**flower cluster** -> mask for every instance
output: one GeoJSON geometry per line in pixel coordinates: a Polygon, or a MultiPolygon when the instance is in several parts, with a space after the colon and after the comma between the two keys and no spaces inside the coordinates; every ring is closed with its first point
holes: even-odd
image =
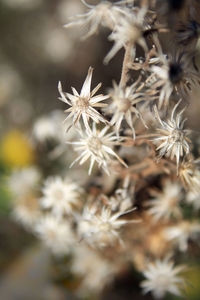
{"type": "Polygon", "coordinates": [[[65,92],[60,81],[58,85],[59,98],[65,105],[66,118],[61,126],[60,115],[57,120],[54,114],[36,121],[31,134],[35,149],[40,153],[45,150],[48,154],[44,166],[38,158],[38,167],[45,176],[43,185],[39,187],[39,179],[35,169],[23,170],[10,176],[9,185],[17,200],[14,206],[14,213],[18,220],[25,224],[56,255],[70,257],[71,271],[79,277],[79,294],[91,291],[98,293],[122,270],[128,270],[128,265],[132,264],[145,278],[140,285],[144,293],[151,292],[156,299],[164,298],[168,292],[181,297],[184,281],[183,266],[176,266],[176,253],[190,251],[200,236],[200,223],[195,217],[200,211],[200,175],[198,153],[198,140],[194,140],[194,128],[189,129],[191,117],[189,109],[194,105],[191,95],[199,86],[199,73],[195,58],[200,26],[196,20],[192,21],[196,1],[191,1],[191,8],[188,13],[191,21],[183,20],[182,11],[187,10],[187,1],[139,1],[123,0],[115,2],[101,1],[93,6],[82,0],[87,12],[76,16],[64,26],[69,30],[73,27],[86,25],[87,31],[85,38],[97,33],[103,25],[109,31],[108,38],[114,44],[102,62],[107,65],[114,56],[117,60],[119,51],[123,49],[124,55],[120,79],[113,78],[113,87],[104,87],[104,92],[100,94],[101,83],[92,89],[93,68],[89,67],[80,92],[72,86],[72,93],[65,92]],[[171,52],[166,42],[176,39],[171,52]],[[19,209],[23,206],[25,213],[19,209]],[[31,210],[32,205],[37,209],[31,210]]]}

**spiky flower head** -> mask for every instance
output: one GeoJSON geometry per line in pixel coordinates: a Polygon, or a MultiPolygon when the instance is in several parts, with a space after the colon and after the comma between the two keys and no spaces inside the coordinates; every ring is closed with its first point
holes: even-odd
{"type": "Polygon", "coordinates": [[[113,31],[108,38],[109,40],[114,42],[114,45],[106,56],[104,60],[104,63],[108,63],[116,54],[122,47],[126,48],[127,44],[131,45],[132,52],[131,53],[132,58],[134,58],[135,54],[135,48],[136,44],[138,44],[143,48],[146,53],[148,50],[145,40],[143,36],[143,32],[145,28],[144,21],[145,16],[147,12],[147,8],[148,7],[144,6],[137,11],[133,12],[128,12],[121,16],[113,31]]]}
{"type": "Polygon", "coordinates": [[[51,209],[52,214],[56,217],[60,218],[64,215],[67,214],[67,215],[71,214],[73,210],[79,203],[80,196],[81,190],[77,183],[73,182],[70,178],[63,179],[59,177],[50,177],[45,181],[44,186],[42,190],[44,196],[40,199],[41,205],[44,209],[51,209]]]}
{"type": "Polygon", "coordinates": [[[199,158],[198,160],[193,160],[183,161],[180,165],[179,170],[178,170],[180,178],[182,181],[186,189],[187,189],[197,194],[199,194],[200,192],[200,172],[199,168],[197,164],[199,162],[199,158]]]}
{"type": "Polygon", "coordinates": [[[166,294],[168,292],[178,296],[182,295],[181,294],[180,287],[183,286],[184,282],[183,278],[181,278],[178,274],[182,271],[183,271],[185,267],[183,266],[174,267],[174,263],[172,261],[171,262],[169,257],[164,258],[166,259],[161,260],[157,260],[153,263],[149,263],[146,268],[146,269],[143,273],[143,274],[146,278],[147,279],[141,282],[141,287],[143,288],[143,292],[146,293],[151,292],[156,299],[162,299],[166,294]]]}
{"type": "Polygon", "coordinates": [[[85,291],[88,295],[88,290],[98,293],[103,288],[111,282],[115,273],[117,268],[115,263],[110,260],[106,260],[104,256],[98,254],[98,252],[82,242],[78,246],[74,248],[73,253],[72,267],[71,270],[75,275],[81,276],[81,281],[79,291],[82,296],[85,291]]]}
{"type": "Polygon", "coordinates": [[[170,59],[168,56],[161,53],[160,56],[160,65],[152,66],[151,68],[152,72],[156,75],[157,79],[154,84],[150,87],[157,92],[158,89],[160,89],[158,100],[158,108],[161,109],[164,104],[165,108],[169,103],[170,97],[174,91],[178,92],[179,96],[185,99],[190,91],[192,86],[198,85],[199,79],[199,75],[194,68],[192,62],[191,58],[183,52],[175,54],[177,55],[170,59]]]}
{"type": "MultiPolygon", "coordinates": [[[[59,92],[61,97],[59,99],[67,104],[71,107],[64,111],[70,113],[65,120],[72,118],[73,125],[80,124],[81,117],[85,126],[89,131],[89,119],[91,119],[98,124],[100,121],[104,123],[109,123],[105,119],[94,107],[97,108],[105,107],[107,105],[104,103],[99,103],[102,101],[110,97],[109,96],[100,94],[101,95],[94,96],[101,86],[100,82],[91,92],[91,82],[92,78],[93,68],[89,67],[88,73],[81,90],[80,95],[76,90],[76,89],[72,87],[73,95],[69,93],[63,93],[61,82],[59,82],[58,87],[59,92]]],[[[67,130],[68,130],[72,127],[70,126],[67,130]]]]}
{"type": "Polygon", "coordinates": [[[163,220],[169,220],[171,216],[172,215],[177,217],[181,215],[180,209],[178,205],[181,198],[181,186],[177,183],[172,183],[171,181],[167,180],[164,183],[162,192],[159,192],[155,190],[151,190],[150,193],[154,198],[147,203],[150,208],[148,211],[153,217],[154,221],[163,220]]]}
{"type": "Polygon", "coordinates": [[[68,28],[75,25],[88,25],[88,30],[87,34],[82,38],[85,39],[94,34],[97,33],[100,26],[104,26],[109,28],[112,30],[117,22],[121,14],[123,14],[126,8],[122,5],[127,3],[131,1],[120,1],[113,3],[109,1],[101,1],[96,5],[94,5],[88,4],[85,0],[81,0],[83,4],[87,7],[88,11],[86,13],[77,15],[73,17],[72,16],[72,21],[63,26],[66,28],[68,28]]]}
{"type": "Polygon", "coordinates": [[[138,109],[137,110],[136,104],[144,100],[144,95],[138,91],[137,91],[138,86],[139,80],[138,80],[130,86],[123,88],[119,85],[117,85],[114,81],[113,85],[113,89],[110,92],[110,96],[112,100],[112,101],[111,105],[107,108],[106,109],[110,112],[112,112],[112,117],[110,123],[110,124],[115,126],[116,134],[119,135],[119,133],[122,121],[125,119],[127,123],[130,127],[132,131],[133,137],[134,139],[135,137],[134,120],[133,115],[134,115],[138,118],[140,118],[143,122],[144,124],[144,121],[141,114],[138,109]]]}
{"type": "Polygon", "coordinates": [[[70,224],[65,220],[58,220],[58,219],[51,215],[48,215],[41,217],[37,224],[35,226],[35,233],[37,237],[41,239],[45,245],[47,247],[56,255],[61,255],[68,254],[72,246],[75,242],[75,239],[70,224]]]}
{"type": "Polygon", "coordinates": [[[184,124],[186,120],[186,119],[182,120],[182,115],[185,109],[181,110],[175,117],[175,112],[180,102],[180,100],[174,107],[172,111],[170,119],[168,119],[165,121],[161,120],[161,119],[158,113],[156,106],[154,107],[156,116],[161,126],[161,128],[157,129],[158,133],[158,137],[155,138],[154,141],[157,144],[159,144],[156,150],[159,151],[159,156],[160,158],[164,156],[170,157],[170,159],[172,159],[176,156],[177,167],[179,164],[180,158],[184,156],[185,155],[189,154],[190,150],[190,144],[189,146],[190,141],[188,137],[187,136],[189,132],[189,130],[184,129],[184,124]]]}
{"type": "Polygon", "coordinates": [[[81,161],[78,163],[81,165],[89,159],[90,159],[89,176],[91,173],[92,169],[95,162],[97,163],[99,168],[103,168],[106,173],[109,174],[108,164],[112,161],[112,157],[117,158],[118,161],[126,167],[128,166],[125,163],[112,149],[114,145],[119,145],[120,143],[118,137],[114,135],[114,132],[107,133],[110,127],[106,126],[100,131],[96,129],[95,123],[94,122],[92,130],[86,130],[86,132],[79,132],[83,136],[79,141],[69,143],[75,145],[75,150],[81,152],[81,153],[72,163],[70,167],[74,165],[77,161],[81,161]]]}
{"type": "Polygon", "coordinates": [[[168,227],[164,232],[165,236],[168,241],[172,241],[178,247],[180,251],[186,251],[188,248],[188,243],[190,239],[193,240],[198,239],[200,235],[200,223],[199,223],[195,221],[190,222],[185,220],[173,226],[168,227]]]}
{"type": "Polygon", "coordinates": [[[112,245],[116,240],[116,239],[122,242],[120,238],[119,232],[121,227],[129,223],[134,222],[139,222],[136,220],[129,220],[121,219],[120,217],[135,210],[135,208],[127,211],[113,213],[109,207],[102,206],[104,207],[100,208],[96,205],[92,206],[85,206],[82,215],[78,217],[78,231],[80,236],[85,240],[92,246],[101,247],[112,245]]]}

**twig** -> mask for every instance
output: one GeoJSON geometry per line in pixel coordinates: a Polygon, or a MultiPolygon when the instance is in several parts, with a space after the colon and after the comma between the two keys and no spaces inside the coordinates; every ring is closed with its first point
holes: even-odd
{"type": "Polygon", "coordinates": [[[131,59],[131,51],[132,45],[131,43],[127,43],[125,50],[124,58],[122,68],[120,83],[119,84],[121,88],[124,88],[126,85],[129,78],[128,77],[129,67],[131,59]]]}

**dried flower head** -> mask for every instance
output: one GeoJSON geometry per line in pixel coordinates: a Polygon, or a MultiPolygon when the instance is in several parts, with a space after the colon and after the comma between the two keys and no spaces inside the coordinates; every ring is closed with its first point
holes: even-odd
{"type": "Polygon", "coordinates": [[[122,242],[120,238],[119,232],[121,227],[129,223],[135,222],[136,223],[139,221],[135,220],[130,220],[120,219],[120,217],[133,211],[136,208],[126,211],[113,213],[109,207],[104,207],[100,208],[96,205],[91,206],[85,206],[82,215],[78,217],[78,232],[81,238],[87,241],[91,246],[102,247],[112,245],[116,240],[116,239],[122,242]]]}
{"type": "Polygon", "coordinates": [[[129,175],[128,177],[127,175],[124,180],[122,188],[117,189],[115,192],[114,196],[111,196],[110,198],[104,195],[106,202],[105,200],[106,203],[111,209],[113,211],[125,212],[126,211],[132,207],[134,202],[134,198],[135,184],[131,184],[129,175]]]}
{"type": "Polygon", "coordinates": [[[112,161],[111,157],[115,157],[122,164],[126,167],[128,166],[125,163],[112,149],[114,145],[119,145],[120,141],[118,137],[114,136],[114,132],[106,133],[110,127],[105,127],[100,131],[96,129],[95,123],[93,123],[93,129],[85,132],[80,132],[82,137],[79,141],[69,143],[75,145],[75,150],[82,153],[72,163],[70,167],[74,165],[78,160],[80,165],[89,159],[90,159],[89,176],[91,173],[92,169],[95,162],[97,162],[99,168],[103,168],[103,169],[108,175],[109,173],[108,163],[112,161]]]}
{"type": "Polygon", "coordinates": [[[180,100],[174,107],[171,113],[171,118],[165,121],[162,121],[158,113],[157,107],[155,106],[154,108],[157,119],[162,127],[163,128],[157,129],[159,137],[155,138],[154,141],[156,144],[159,143],[159,146],[155,149],[160,151],[159,152],[159,156],[160,158],[164,156],[164,155],[171,158],[169,159],[173,159],[175,157],[176,157],[177,167],[179,164],[180,158],[184,156],[185,153],[185,155],[189,154],[190,150],[190,148],[189,143],[191,142],[187,136],[188,132],[189,134],[189,130],[184,129],[184,124],[186,120],[186,119],[182,120],[182,115],[185,109],[185,108],[175,115],[176,110],[180,102],[180,100]]]}
{"type": "Polygon", "coordinates": [[[74,248],[73,255],[72,268],[72,272],[81,277],[81,283],[79,289],[82,297],[84,292],[87,294],[89,290],[97,293],[102,290],[102,288],[110,283],[116,270],[116,266],[111,260],[107,260],[102,256],[101,256],[95,251],[86,245],[80,242],[80,246],[74,248]]]}
{"type": "Polygon", "coordinates": [[[190,160],[186,161],[184,160],[180,165],[179,170],[178,170],[180,178],[182,181],[185,187],[185,188],[198,194],[200,191],[200,171],[197,165],[197,163],[200,161],[196,160],[190,160]]]}
{"type": "Polygon", "coordinates": [[[65,221],[58,220],[58,219],[51,215],[48,215],[41,217],[39,221],[35,226],[35,232],[36,234],[52,252],[56,255],[61,255],[68,254],[71,248],[75,242],[75,239],[69,223],[65,221]]]}
{"type": "Polygon", "coordinates": [[[98,4],[96,5],[92,5],[88,4],[85,0],[81,0],[84,5],[88,8],[88,12],[72,17],[72,22],[69,23],[63,26],[66,28],[68,28],[75,25],[84,25],[84,24],[88,25],[88,33],[82,38],[85,39],[94,34],[97,33],[100,26],[104,26],[113,29],[113,28],[117,22],[117,21],[121,14],[123,14],[126,8],[122,6],[128,2],[129,1],[119,1],[114,3],[114,4],[108,1],[102,1],[98,4]]]}
{"type": "Polygon", "coordinates": [[[148,7],[144,6],[143,7],[136,11],[131,13],[128,12],[120,17],[118,22],[114,28],[113,32],[109,35],[109,40],[114,42],[114,45],[106,56],[104,60],[104,63],[108,63],[116,54],[120,49],[124,47],[126,48],[127,44],[131,45],[132,52],[131,56],[134,57],[135,55],[135,48],[136,44],[140,45],[144,50],[146,53],[148,50],[145,40],[143,36],[143,33],[145,29],[144,19],[147,12],[147,8],[148,7]]]}
{"type": "Polygon", "coordinates": [[[41,213],[39,205],[38,199],[32,195],[27,195],[23,198],[18,199],[15,203],[14,203],[12,215],[15,220],[23,225],[26,229],[31,230],[33,229],[33,227],[39,219],[41,213]]]}
{"type": "Polygon", "coordinates": [[[150,87],[157,93],[158,89],[160,90],[158,98],[159,102],[158,107],[160,110],[162,106],[168,106],[170,97],[175,90],[182,98],[186,99],[192,87],[199,84],[199,75],[196,71],[192,66],[191,57],[187,54],[183,52],[178,53],[172,58],[162,54],[161,53],[160,58],[161,66],[156,65],[151,67],[152,72],[156,75],[157,79],[154,84],[150,87]]]}
{"type": "MultiPolygon", "coordinates": [[[[72,88],[73,94],[65,93],[62,91],[62,87],[59,81],[58,88],[59,92],[61,96],[59,99],[67,104],[71,107],[64,112],[70,112],[65,121],[73,117],[73,125],[78,125],[81,117],[86,128],[89,130],[89,119],[91,119],[97,123],[101,122],[108,123],[102,115],[98,111],[93,108],[96,107],[98,108],[107,106],[105,103],[98,103],[110,97],[107,95],[105,96],[101,94],[96,96],[94,96],[101,86],[100,82],[91,92],[91,84],[93,69],[90,67],[82,88],[79,95],[75,88],[72,88]]],[[[69,130],[70,126],[67,130],[69,130]]]]}
{"type": "Polygon", "coordinates": [[[143,273],[146,278],[146,280],[142,281],[141,286],[143,288],[143,292],[146,293],[151,292],[156,299],[160,299],[164,297],[166,294],[168,292],[181,297],[180,286],[183,286],[184,282],[183,278],[177,275],[182,271],[184,270],[184,266],[182,266],[174,267],[174,263],[172,261],[171,262],[169,257],[164,258],[166,259],[161,260],[157,260],[153,263],[148,264],[146,269],[143,273]]]}
{"type": "Polygon", "coordinates": [[[40,199],[41,205],[44,209],[51,209],[52,214],[56,217],[60,218],[64,215],[67,214],[71,214],[75,206],[77,206],[79,203],[80,194],[81,190],[79,186],[74,182],[67,178],[63,180],[62,178],[58,177],[50,177],[45,181],[44,186],[42,190],[44,196],[40,199]]]}
{"type": "Polygon", "coordinates": [[[173,183],[167,179],[164,183],[162,192],[159,192],[155,190],[151,190],[150,193],[154,198],[147,203],[150,208],[148,211],[153,217],[154,221],[163,220],[169,220],[172,214],[173,215],[177,217],[181,215],[180,209],[178,205],[181,198],[181,186],[177,183],[173,183]]]}
{"type": "Polygon", "coordinates": [[[11,174],[8,180],[8,186],[11,191],[15,197],[20,199],[26,196],[32,192],[37,186],[41,178],[41,175],[39,171],[36,167],[32,166],[29,167],[20,169],[18,169],[14,170],[11,174]]]}
{"type": "Polygon", "coordinates": [[[119,133],[122,121],[125,119],[127,123],[130,127],[132,131],[133,137],[134,139],[135,137],[134,120],[133,115],[137,116],[136,117],[141,119],[144,125],[144,121],[141,114],[138,109],[137,110],[136,104],[144,100],[144,94],[141,93],[137,91],[138,86],[139,80],[138,80],[130,86],[123,88],[119,85],[117,85],[114,81],[113,85],[113,89],[110,92],[110,96],[112,100],[112,102],[106,110],[112,113],[112,117],[110,123],[110,124],[115,126],[116,134],[119,135],[119,133]]]}
{"type": "Polygon", "coordinates": [[[186,199],[185,199],[188,204],[192,205],[195,210],[199,210],[200,208],[200,192],[196,193],[198,192],[193,191],[189,191],[186,195],[186,199]]]}
{"type": "Polygon", "coordinates": [[[168,227],[165,231],[165,235],[166,239],[173,242],[178,246],[180,251],[185,251],[188,249],[188,245],[189,239],[192,240],[199,239],[200,233],[200,223],[199,223],[195,221],[182,221],[176,225],[168,227]]]}
{"type": "Polygon", "coordinates": [[[186,24],[186,22],[179,24],[178,28],[175,35],[175,40],[176,40],[178,45],[184,47],[184,49],[192,50],[192,51],[194,50],[197,43],[198,39],[200,35],[200,25],[196,20],[190,19],[186,24]]]}

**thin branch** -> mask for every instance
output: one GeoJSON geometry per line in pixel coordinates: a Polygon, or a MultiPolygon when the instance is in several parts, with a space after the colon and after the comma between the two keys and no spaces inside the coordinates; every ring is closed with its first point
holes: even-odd
{"type": "Polygon", "coordinates": [[[131,55],[132,45],[131,43],[127,43],[125,50],[124,58],[122,68],[121,77],[119,85],[123,88],[125,87],[127,83],[129,78],[128,76],[129,68],[131,60],[131,55]]]}

